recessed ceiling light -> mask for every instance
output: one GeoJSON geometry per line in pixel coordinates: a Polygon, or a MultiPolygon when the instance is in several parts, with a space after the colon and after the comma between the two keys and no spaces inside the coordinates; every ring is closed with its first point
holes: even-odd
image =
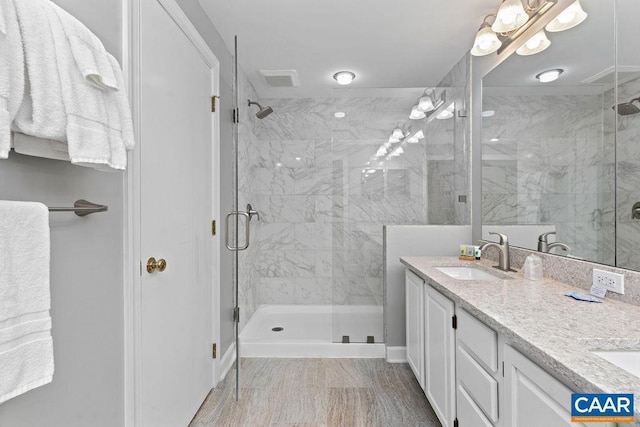
{"type": "Polygon", "coordinates": [[[335,118],[344,118],[346,115],[346,113],[344,112],[335,112],[334,115],[335,118]]]}
{"type": "Polygon", "coordinates": [[[552,69],[550,70],[544,71],[540,73],[535,76],[540,82],[545,83],[554,81],[558,79],[559,77],[564,71],[563,69],[552,69]]]}
{"type": "Polygon", "coordinates": [[[499,140],[499,138],[493,137],[495,138],[491,138],[490,141],[491,142],[498,142],[499,140]]]}
{"type": "Polygon", "coordinates": [[[333,75],[333,78],[341,85],[348,85],[352,83],[352,82],[355,78],[356,77],[354,73],[349,71],[339,71],[333,75]]]}
{"type": "Polygon", "coordinates": [[[482,112],[482,117],[488,118],[489,117],[493,117],[495,114],[495,110],[487,110],[482,112]]]}

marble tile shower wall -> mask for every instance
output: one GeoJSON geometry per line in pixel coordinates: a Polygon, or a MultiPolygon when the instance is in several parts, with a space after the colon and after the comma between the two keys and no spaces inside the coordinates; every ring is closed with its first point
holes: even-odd
{"type": "Polygon", "coordinates": [[[574,253],[589,260],[613,264],[614,228],[613,220],[614,210],[614,174],[613,129],[603,118],[603,95],[539,96],[496,96],[487,90],[483,98],[483,110],[496,110],[493,117],[483,119],[483,177],[482,188],[483,224],[501,225],[534,224],[556,224],[558,241],[570,242],[577,247],[574,253]]]}
{"type": "Polygon", "coordinates": [[[253,253],[248,254],[247,268],[253,271],[255,287],[251,287],[256,304],[305,304],[382,305],[382,224],[426,224],[427,211],[425,144],[410,144],[405,149],[405,154],[382,164],[368,164],[380,145],[386,141],[397,122],[406,120],[408,111],[407,100],[400,98],[330,98],[324,99],[261,99],[261,103],[272,106],[275,113],[261,121],[253,121],[252,136],[241,140],[241,171],[240,186],[244,196],[261,214],[261,221],[256,223],[252,239],[253,253]],[[342,119],[334,118],[335,111],[344,111],[348,115],[342,119]]]}
{"type": "MultiPolygon", "coordinates": [[[[617,127],[616,157],[617,161],[616,174],[616,212],[617,220],[616,243],[617,267],[640,270],[640,258],[638,254],[638,248],[640,241],[640,221],[631,217],[631,207],[640,200],[640,114],[625,116],[618,116],[617,127]]],[[[619,102],[626,102],[640,95],[640,77],[618,86],[618,96],[619,102]]],[[[613,105],[613,95],[611,95],[611,101],[609,105],[613,105]]]]}

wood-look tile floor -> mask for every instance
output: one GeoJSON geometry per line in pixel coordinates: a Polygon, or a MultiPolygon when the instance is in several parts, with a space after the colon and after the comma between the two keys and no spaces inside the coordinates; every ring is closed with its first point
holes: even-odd
{"type": "Polygon", "coordinates": [[[294,426],[317,427],[366,427],[370,426],[393,427],[410,426],[441,427],[436,416],[407,364],[390,364],[381,359],[285,359],[243,358],[240,365],[240,401],[235,400],[235,376],[233,371],[211,392],[191,423],[190,427],[228,426],[233,427],[239,426],[256,427],[263,426],[284,427],[294,426]]]}

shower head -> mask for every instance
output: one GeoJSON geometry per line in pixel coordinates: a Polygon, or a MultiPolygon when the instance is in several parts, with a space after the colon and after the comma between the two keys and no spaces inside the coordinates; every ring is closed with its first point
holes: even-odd
{"type": "Polygon", "coordinates": [[[640,113],[640,108],[632,103],[640,101],[640,97],[637,98],[635,98],[628,102],[619,104],[617,106],[612,107],[619,115],[624,116],[640,113]]]}
{"type": "Polygon", "coordinates": [[[266,117],[272,113],[273,109],[269,106],[263,108],[259,103],[248,100],[248,106],[254,105],[258,105],[259,110],[256,114],[256,118],[262,119],[266,117]]]}

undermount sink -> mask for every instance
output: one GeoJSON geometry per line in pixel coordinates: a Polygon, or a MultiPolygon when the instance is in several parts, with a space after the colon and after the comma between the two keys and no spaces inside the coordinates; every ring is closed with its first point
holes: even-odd
{"type": "Polygon", "coordinates": [[[467,267],[435,267],[435,269],[455,279],[460,280],[495,280],[500,278],[477,268],[467,267]]]}
{"type": "Polygon", "coordinates": [[[640,350],[593,350],[592,353],[606,360],[630,373],[636,377],[640,377],[640,350]]]}

